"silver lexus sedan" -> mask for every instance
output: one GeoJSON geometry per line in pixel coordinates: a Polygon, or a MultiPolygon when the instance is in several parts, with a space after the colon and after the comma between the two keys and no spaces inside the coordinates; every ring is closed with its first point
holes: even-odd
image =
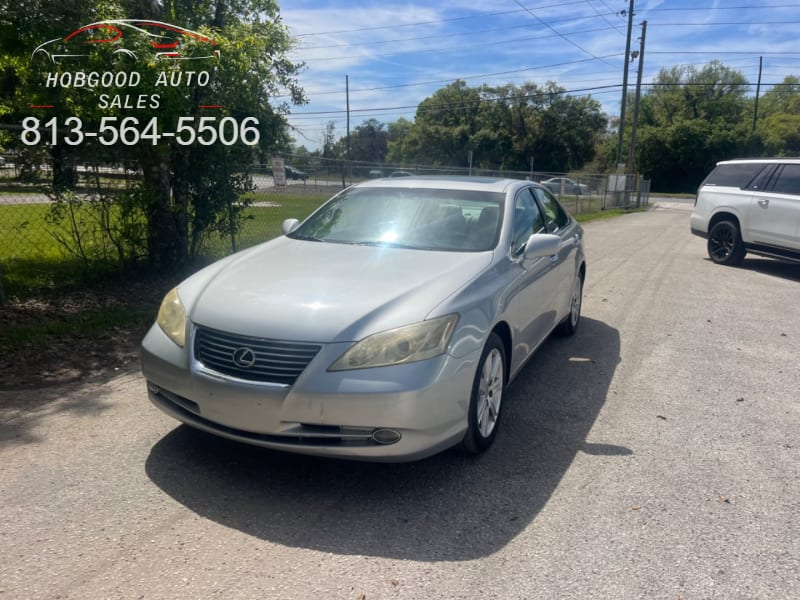
{"type": "Polygon", "coordinates": [[[573,335],[579,323],[585,267],[581,228],[543,185],[519,180],[465,177],[416,177],[375,179],[343,190],[302,222],[290,218],[283,223],[283,236],[225,258],[196,273],[167,294],[142,347],[142,367],[150,400],[163,411],[190,426],[230,439],[286,451],[363,460],[406,461],[419,459],[460,443],[467,452],[480,453],[492,444],[501,421],[504,389],[553,330],[573,335]]]}

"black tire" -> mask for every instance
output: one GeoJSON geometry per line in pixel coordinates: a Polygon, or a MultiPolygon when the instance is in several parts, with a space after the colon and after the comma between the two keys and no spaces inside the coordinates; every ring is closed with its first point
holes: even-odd
{"type": "Polygon", "coordinates": [[[463,439],[462,445],[465,451],[471,454],[478,454],[483,452],[491,446],[496,435],[500,420],[502,404],[502,398],[506,382],[505,361],[506,363],[505,351],[501,340],[495,333],[491,333],[482,352],[476,372],[472,388],[468,412],[468,428],[463,439]]]}
{"type": "Polygon", "coordinates": [[[707,245],[707,251],[710,259],[715,263],[730,266],[735,266],[741,264],[746,253],[738,225],[734,221],[728,220],[717,222],[710,230],[707,245]]]}
{"type": "Polygon", "coordinates": [[[580,272],[577,272],[575,281],[573,285],[572,294],[570,301],[570,312],[556,328],[557,335],[564,336],[571,336],[575,334],[578,328],[580,322],[583,288],[583,278],[580,272]]]}

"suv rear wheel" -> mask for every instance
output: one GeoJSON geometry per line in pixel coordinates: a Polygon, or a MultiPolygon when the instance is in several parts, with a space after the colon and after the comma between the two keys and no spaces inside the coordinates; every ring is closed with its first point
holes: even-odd
{"type": "Polygon", "coordinates": [[[742,261],[746,253],[739,229],[735,222],[728,220],[724,220],[719,222],[713,226],[709,234],[707,245],[708,254],[712,261],[718,264],[732,266],[739,265],[742,261]]]}

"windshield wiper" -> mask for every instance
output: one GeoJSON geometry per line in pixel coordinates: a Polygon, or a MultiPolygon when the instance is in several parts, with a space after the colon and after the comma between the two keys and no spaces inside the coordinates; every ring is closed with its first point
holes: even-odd
{"type": "Polygon", "coordinates": [[[420,247],[416,245],[411,245],[394,242],[386,241],[381,241],[377,240],[375,241],[371,241],[351,242],[352,244],[357,245],[377,247],[387,247],[405,249],[420,249],[420,247]]]}
{"type": "Polygon", "coordinates": [[[291,239],[305,241],[324,242],[325,240],[312,236],[293,234],[295,233],[291,233],[286,236],[291,239]]]}

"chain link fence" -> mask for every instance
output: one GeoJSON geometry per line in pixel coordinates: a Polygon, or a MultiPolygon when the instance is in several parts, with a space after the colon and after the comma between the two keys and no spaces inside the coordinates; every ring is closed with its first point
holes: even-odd
{"type": "MultiPolygon", "coordinates": [[[[5,156],[0,167],[0,298],[13,294],[16,281],[26,280],[24,286],[36,285],[37,276],[47,285],[45,274],[54,270],[90,272],[114,268],[122,271],[145,260],[147,243],[140,197],[136,196],[141,173],[119,167],[76,167],[77,179],[69,189],[56,196],[52,191],[52,167],[45,162],[33,165],[14,160],[14,156],[5,156]]],[[[238,226],[205,233],[193,250],[195,256],[205,260],[215,259],[280,235],[282,222],[287,218],[304,218],[328,198],[347,186],[367,179],[416,175],[464,175],[517,178],[541,182],[557,195],[568,210],[578,215],[614,208],[641,207],[649,202],[649,181],[630,175],[575,174],[530,172],[351,162],[304,156],[286,156],[271,163],[246,168],[254,186],[243,200],[238,226]]]]}

